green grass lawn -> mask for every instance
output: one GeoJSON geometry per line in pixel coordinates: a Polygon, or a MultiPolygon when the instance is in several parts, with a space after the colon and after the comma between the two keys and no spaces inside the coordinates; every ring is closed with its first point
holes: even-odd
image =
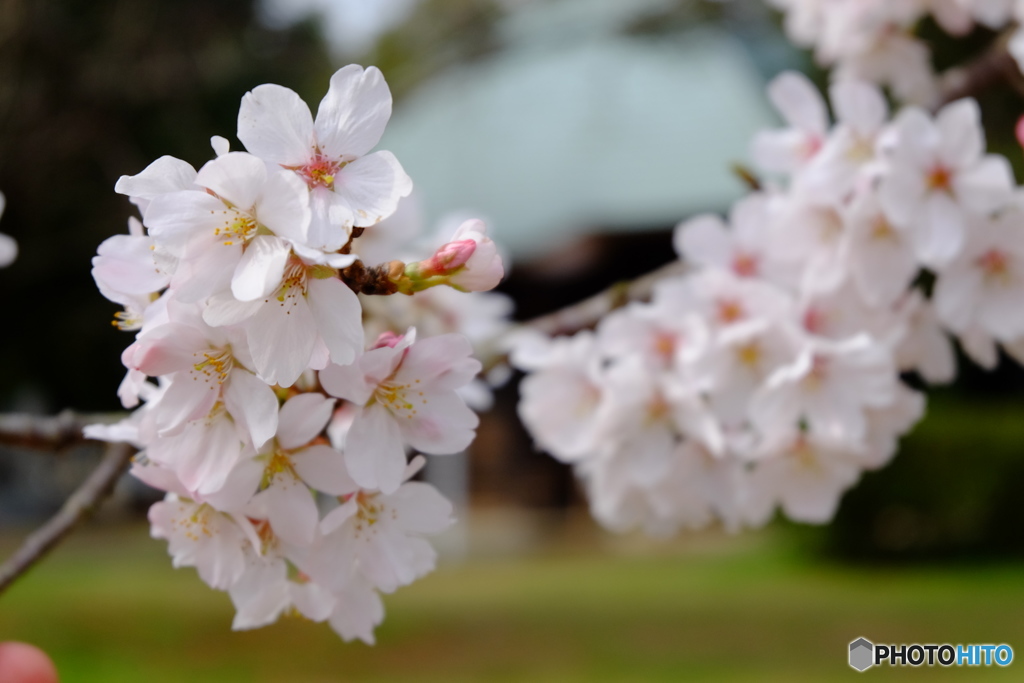
{"type": "Polygon", "coordinates": [[[163,543],[149,540],[143,527],[81,531],[0,599],[0,638],[31,641],[52,653],[66,683],[174,682],[467,681],[813,681],[851,679],[862,675],[875,680],[1021,680],[1024,676],[1024,565],[944,568],[860,569],[816,564],[802,559],[771,534],[751,534],[698,551],[672,546],[652,554],[614,553],[591,547],[514,559],[481,559],[443,567],[429,577],[386,598],[388,614],[375,647],[343,643],[327,626],[289,619],[255,632],[234,633],[229,630],[233,612],[227,596],[205,588],[191,569],[172,570],[163,543]],[[1020,660],[1006,669],[873,669],[861,675],[846,666],[846,644],[859,635],[877,642],[1007,642],[1020,660]]]}

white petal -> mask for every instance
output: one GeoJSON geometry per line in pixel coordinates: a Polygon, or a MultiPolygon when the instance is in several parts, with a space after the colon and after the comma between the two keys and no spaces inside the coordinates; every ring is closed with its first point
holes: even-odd
{"type": "Polygon", "coordinates": [[[287,542],[304,548],[313,542],[319,520],[319,516],[314,498],[309,488],[289,472],[282,472],[275,476],[270,486],[256,497],[266,506],[267,515],[275,534],[287,542]]]}
{"type": "Polygon", "coordinates": [[[382,74],[376,67],[369,67],[364,71],[359,65],[349,65],[337,71],[332,77],[328,92],[319,106],[315,124],[318,144],[323,152],[330,158],[340,158],[344,155],[363,156],[376,146],[391,115],[392,103],[391,94],[382,74]]]}
{"type": "Polygon", "coordinates": [[[404,411],[395,417],[403,438],[414,448],[429,454],[437,455],[457,453],[465,449],[472,442],[479,419],[455,392],[430,393],[420,396],[411,390],[405,395],[414,407],[411,415],[404,411]]]}
{"type": "Polygon", "coordinates": [[[292,454],[292,460],[296,471],[308,485],[317,490],[333,495],[341,496],[355,492],[359,487],[349,474],[345,465],[345,458],[341,453],[327,445],[315,445],[292,454]]]}
{"type": "Polygon", "coordinates": [[[248,340],[254,363],[261,378],[271,384],[278,384],[285,387],[292,385],[306,368],[311,356],[316,336],[315,321],[303,295],[292,287],[280,301],[276,296],[266,299],[260,309],[247,323],[248,340]]]}
{"type": "Polygon", "coordinates": [[[335,193],[344,198],[354,215],[354,225],[358,227],[372,226],[394,213],[401,198],[409,195],[412,189],[412,182],[395,157],[390,152],[380,151],[356,160],[339,171],[335,177],[335,193]]]}
{"type": "Polygon", "coordinates": [[[0,268],[9,266],[16,259],[18,252],[18,246],[14,239],[7,235],[0,233],[0,268]]]}
{"type": "Polygon", "coordinates": [[[267,297],[280,287],[287,261],[291,251],[289,243],[278,237],[267,235],[258,235],[247,245],[235,269],[231,282],[232,293],[240,301],[252,301],[267,297]]]}
{"type": "Polygon", "coordinates": [[[308,303],[320,335],[330,351],[330,358],[333,363],[340,365],[346,365],[353,362],[364,346],[364,332],[362,322],[362,311],[358,298],[352,290],[340,280],[335,278],[316,279],[312,277],[308,282],[308,303]]]}
{"type": "Polygon", "coordinates": [[[256,218],[258,222],[276,234],[293,241],[303,243],[307,238],[311,213],[309,205],[309,189],[295,173],[283,170],[272,174],[268,177],[255,208],[256,218]]]}
{"type": "Polygon", "coordinates": [[[286,166],[299,166],[308,162],[312,156],[313,134],[313,119],[308,107],[294,91],[275,84],[265,84],[257,87],[243,97],[238,118],[238,137],[249,152],[269,161],[286,166]]]}
{"type": "Polygon", "coordinates": [[[306,445],[323,431],[332,414],[335,401],[317,393],[305,393],[292,397],[281,407],[279,425],[277,432],[278,441],[282,448],[291,450],[306,445]]]}
{"type": "Polygon", "coordinates": [[[201,168],[196,179],[196,183],[210,190],[242,211],[247,212],[253,208],[266,180],[267,175],[265,162],[257,157],[243,152],[231,152],[208,162],[201,168]]]}
{"type": "Polygon", "coordinates": [[[362,410],[355,418],[346,438],[345,451],[345,462],[352,477],[361,487],[381,490],[385,494],[392,493],[400,487],[406,463],[405,451],[396,421],[381,404],[374,404],[362,410]]]}
{"type": "Polygon", "coordinates": [[[824,102],[817,89],[806,76],[797,72],[789,71],[781,74],[771,81],[768,87],[769,97],[786,122],[792,126],[808,132],[824,133],[828,126],[828,118],[824,102]]]}
{"type": "Polygon", "coordinates": [[[255,448],[261,448],[278,430],[278,401],[272,389],[248,370],[233,368],[224,393],[225,404],[232,416],[248,430],[255,448]]]}

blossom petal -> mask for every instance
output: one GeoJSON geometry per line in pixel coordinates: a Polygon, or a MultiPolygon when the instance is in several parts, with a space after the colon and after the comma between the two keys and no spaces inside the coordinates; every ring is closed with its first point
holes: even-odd
{"type": "Polygon", "coordinates": [[[315,126],[319,147],[330,158],[340,158],[344,155],[364,156],[377,145],[391,115],[392,99],[389,89],[379,69],[371,66],[365,70],[357,65],[349,65],[337,71],[332,77],[328,92],[321,102],[317,114],[315,126]]]}
{"type": "Polygon", "coordinates": [[[268,161],[287,166],[299,166],[308,162],[313,153],[313,121],[311,112],[305,102],[292,90],[275,84],[264,84],[243,95],[238,117],[238,137],[249,152],[268,161]]]}
{"type": "Polygon", "coordinates": [[[281,284],[286,264],[291,251],[289,243],[280,238],[269,235],[259,235],[249,243],[235,268],[231,283],[231,291],[239,301],[252,301],[266,297],[277,290],[281,284]]]}
{"type": "Polygon", "coordinates": [[[335,192],[344,198],[354,215],[354,225],[358,227],[370,227],[394,213],[401,198],[409,195],[412,189],[412,182],[392,153],[385,151],[380,151],[356,160],[343,168],[335,175],[335,192]]]}

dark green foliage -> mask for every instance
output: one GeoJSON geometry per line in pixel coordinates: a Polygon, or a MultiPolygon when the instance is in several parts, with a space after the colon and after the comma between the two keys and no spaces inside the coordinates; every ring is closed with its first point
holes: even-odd
{"type": "Polygon", "coordinates": [[[310,23],[280,32],[258,26],[251,0],[89,0],[0,0],[0,188],[7,196],[7,210],[0,223],[0,231],[13,235],[22,247],[18,262],[0,273],[0,320],[0,408],[10,408],[14,396],[29,392],[50,408],[106,409],[116,407],[115,389],[123,373],[118,354],[132,339],[108,324],[117,308],[100,297],[90,277],[90,258],[103,238],[126,231],[126,221],[135,209],[112,189],[119,175],[137,173],[159,156],[170,153],[198,167],[212,156],[208,141],[216,133],[234,141],[238,104],[243,93],[262,82],[275,82],[292,88],[314,103],[321,97],[332,69],[320,37],[310,23]]]}

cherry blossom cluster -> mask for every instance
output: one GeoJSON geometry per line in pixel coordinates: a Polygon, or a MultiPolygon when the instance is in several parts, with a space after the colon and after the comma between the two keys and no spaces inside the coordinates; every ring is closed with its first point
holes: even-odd
{"type": "MultiPolygon", "coordinates": [[[[5,234],[0,233],[0,268],[7,267],[16,259],[18,251],[17,244],[14,239],[5,234]]],[[[5,196],[0,192],[0,215],[2,215],[6,202],[5,196]]]]}
{"type": "MultiPolygon", "coordinates": [[[[915,36],[915,29],[923,18],[930,16],[942,30],[953,36],[966,35],[977,25],[997,30],[1024,19],[1024,3],[1020,0],[768,0],[785,12],[785,28],[790,39],[799,46],[813,49],[816,59],[821,65],[832,69],[835,80],[862,80],[889,87],[896,98],[905,102],[928,105],[936,100],[938,80],[932,65],[932,55],[926,43],[915,36]]],[[[1024,67],[1024,32],[1017,30],[1009,42],[1010,51],[1024,67]]]]}
{"type": "Polygon", "coordinates": [[[886,100],[877,86],[842,80],[829,90],[835,123],[817,89],[803,76],[785,72],[769,85],[769,95],[788,125],[756,136],[753,159],[771,180],[733,206],[727,220],[706,214],[680,224],[674,237],[678,254],[690,266],[686,274],[659,282],[649,303],[633,303],[606,316],[594,330],[552,339],[525,334],[516,346],[512,362],[529,373],[522,383],[519,413],[540,447],[574,468],[585,485],[595,517],[612,529],[642,528],[656,534],[718,521],[731,528],[766,523],[778,508],[795,521],[822,523],[832,518],[842,493],[866,470],[883,466],[894,454],[898,439],[923,415],[924,397],[901,381],[901,373],[914,373],[930,383],[950,382],[956,372],[951,334],[974,360],[989,368],[997,363],[998,346],[1024,360],[1024,210],[1006,158],[987,154],[975,101],[955,101],[934,115],[910,106],[890,120],[886,100]]]}
{"type": "MultiPolygon", "coordinates": [[[[356,251],[410,192],[413,184],[391,152],[373,151],[391,114],[391,95],[379,70],[350,65],[335,73],[315,118],[296,93],[278,85],[260,85],[242,98],[237,134],[246,151],[231,151],[225,138],[213,138],[215,157],[197,171],[185,161],[163,156],[137,175],[122,177],[115,188],[140,208],[141,220],[131,219],[128,233],[105,240],[93,262],[93,275],[103,295],[124,307],[114,324],[137,335],[121,356],[127,372],[118,392],[124,406],[137,409],[122,423],[89,427],[89,437],[133,443],[139,449],[131,473],[167,495],[149,510],[153,536],[167,540],[175,566],[193,566],[209,586],[228,592],[236,608],[235,629],[259,627],[289,613],[328,623],[344,638],[373,642],[373,629],[384,616],[379,592],[391,592],[432,570],[436,555],[426,538],[452,524],[452,505],[431,485],[411,480],[425,463],[422,454],[439,455],[462,452],[473,440],[479,419],[460,395],[482,369],[469,341],[453,322],[442,333],[408,326],[388,327],[371,315],[365,326],[360,297],[416,299],[436,288],[468,292],[492,289],[504,274],[501,259],[482,222],[467,220],[422,260],[367,263],[356,251]]],[[[430,322],[429,314],[410,322],[430,322]]]]}

